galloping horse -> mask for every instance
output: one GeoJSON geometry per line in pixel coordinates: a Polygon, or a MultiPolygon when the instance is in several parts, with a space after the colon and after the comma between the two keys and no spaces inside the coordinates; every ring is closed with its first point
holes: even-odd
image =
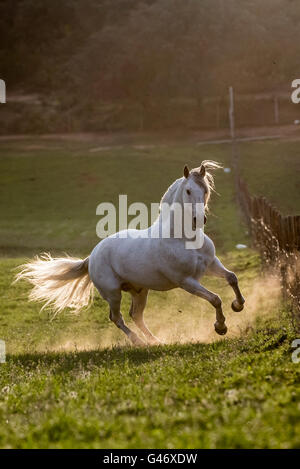
{"type": "MultiPolygon", "coordinates": [[[[129,338],[136,345],[142,345],[146,343],[126,325],[120,311],[120,307],[122,291],[129,291],[132,297],[130,314],[149,344],[159,343],[158,339],[151,333],[144,322],[143,315],[149,289],[163,291],[179,288],[208,301],[216,309],[215,331],[221,335],[226,334],[227,330],[220,297],[207,289],[198,282],[205,273],[225,278],[236,295],[231,307],[235,311],[242,311],[245,301],[240,291],[236,275],[224,267],[216,255],[214,244],[210,238],[204,234],[202,246],[196,249],[186,249],[187,239],[184,234],[180,237],[171,236],[174,231],[174,218],[170,213],[170,237],[161,236],[162,211],[155,222],[146,230],[125,230],[106,238],[98,243],[89,256],[85,260],[70,258],[52,258],[48,253],[23,266],[23,270],[17,276],[17,280],[26,279],[34,286],[30,295],[30,300],[46,301],[45,306],[51,305],[56,313],[67,307],[77,310],[88,304],[93,292],[93,285],[97,288],[101,296],[108,302],[110,310],[110,318],[129,338]]],[[[189,169],[185,165],[183,176],[170,186],[163,197],[161,203],[195,206],[202,203],[206,208],[214,185],[213,177],[210,171],[221,167],[217,163],[210,161],[203,161],[199,168],[189,169]]],[[[193,207],[193,222],[196,213],[193,207]]]]}

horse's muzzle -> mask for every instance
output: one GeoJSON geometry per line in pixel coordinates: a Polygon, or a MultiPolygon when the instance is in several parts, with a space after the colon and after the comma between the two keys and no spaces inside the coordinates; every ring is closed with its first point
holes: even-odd
{"type": "MultiPolygon", "coordinates": [[[[192,224],[192,228],[195,232],[197,226],[196,221],[196,217],[193,217],[192,224]]],[[[207,219],[205,215],[204,216],[204,226],[206,223],[207,219]]]]}

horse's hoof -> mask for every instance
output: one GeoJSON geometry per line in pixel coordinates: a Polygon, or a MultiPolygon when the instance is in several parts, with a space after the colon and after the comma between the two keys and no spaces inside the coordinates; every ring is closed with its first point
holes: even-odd
{"type": "Polygon", "coordinates": [[[133,342],[133,346],[138,347],[147,347],[147,343],[141,340],[133,342]]]}
{"type": "Polygon", "coordinates": [[[149,339],[148,341],[149,345],[156,346],[160,345],[164,345],[164,342],[163,342],[157,338],[152,338],[154,339],[149,339]]]}
{"type": "Polygon", "coordinates": [[[243,310],[244,306],[243,304],[240,304],[236,301],[238,300],[234,300],[231,305],[232,310],[236,312],[239,312],[243,310]]]}
{"type": "Polygon", "coordinates": [[[143,347],[147,346],[146,342],[145,342],[141,339],[134,333],[132,333],[129,337],[133,345],[137,347],[143,347]]]}
{"type": "Polygon", "coordinates": [[[216,322],[215,325],[214,325],[216,333],[220,335],[224,335],[227,333],[227,329],[228,330],[226,325],[224,323],[223,327],[219,327],[216,322]]]}

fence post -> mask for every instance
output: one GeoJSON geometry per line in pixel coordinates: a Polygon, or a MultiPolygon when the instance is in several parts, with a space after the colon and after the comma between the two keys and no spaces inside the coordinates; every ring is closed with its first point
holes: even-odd
{"type": "Polygon", "coordinates": [[[234,103],[234,93],[233,88],[231,85],[229,88],[229,107],[228,114],[229,116],[230,130],[232,145],[232,165],[234,173],[235,184],[236,194],[237,197],[240,201],[239,182],[238,184],[239,175],[240,169],[239,171],[238,160],[238,154],[235,136],[235,126],[234,103]]]}
{"type": "Polygon", "coordinates": [[[278,96],[274,96],[274,116],[275,124],[279,124],[279,105],[278,96]]]}
{"type": "Polygon", "coordinates": [[[220,127],[220,113],[221,101],[220,96],[217,97],[216,110],[216,126],[218,130],[220,127]]]}
{"type": "Polygon", "coordinates": [[[234,106],[234,99],[233,88],[231,85],[229,88],[229,119],[230,127],[231,139],[234,140],[235,138],[235,125],[234,106]]]}

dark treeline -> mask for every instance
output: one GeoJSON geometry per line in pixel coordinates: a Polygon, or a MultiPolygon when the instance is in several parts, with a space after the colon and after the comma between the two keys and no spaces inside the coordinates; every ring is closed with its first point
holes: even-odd
{"type": "Polygon", "coordinates": [[[300,68],[299,44],[300,40],[300,2],[295,0],[72,0],[0,0],[0,75],[11,88],[41,93],[57,104],[61,110],[72,110],[80,116],[96,107],[114,106],[106,112],[113,114],[123,103],[138,107],[143,117],[154,104],[163,108],[165,102],[193,99],[201,108],[203,98],[211,96],[224,96],[229,85],[233,85],[236,91],[242,93],[252,93],[290,87],[292,79],[298,77],[300,68]]]}

